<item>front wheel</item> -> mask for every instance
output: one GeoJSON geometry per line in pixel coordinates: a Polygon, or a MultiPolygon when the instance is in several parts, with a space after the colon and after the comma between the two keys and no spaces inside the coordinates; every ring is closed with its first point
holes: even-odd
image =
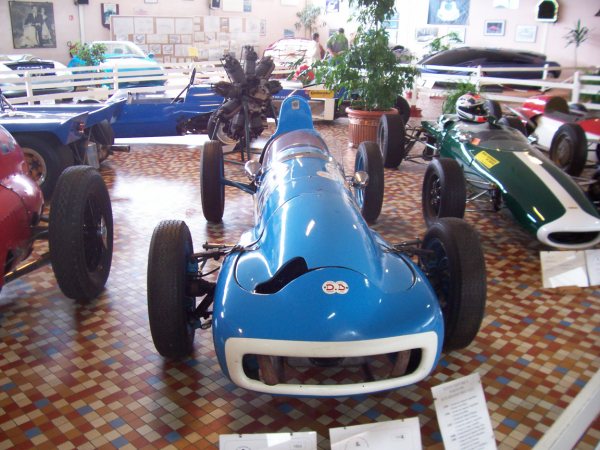
{"type": "Polygon", "coordinates": [[[384,175],[382,154],[378,146],[375,142],[365,141],[359,144],[356,156],[355,163],[355,172],[362,171],[366,172],[369,178],[366,186],[362,188],[355,188],[355,197],[363,217],[367,222],[372,223],[376,221],[381,211],[383,203],[384,183],[384,175]]]}
{"type": "Polygon", "coordinates": [[[565,172],[572,176],[579,176],[584,169],[587,158],[587,140],[584,132],[580,125],[570,123],[566,123],[559,127],[554,136],[551,143],[549,154],[550,159],[565,172]]]}
{"type": "Polygon", "coordinates": [[[405,140],[405,123],[400,114],[383,114],[379,120],[378,129],[378,144],[382,154],[384,167],[389,168],[394,168],[401,164],[402,160],[406,157],[407,151],[405,140]]]}
{"type": "Polygon", "coordinates": [[[472,342],[479,330],[484,315],[486,299],[486,273],[484,256],[478,235],[473,228],[461,219],[453,218],[441,218],[428,229],[422,244],[423,253],[420,258],[420,265],[436,293],[443,317],[445,330],[443,346],[444,352],[466,347],[472,342]]]}
{"type": "Polygon", "coordinates": [[[427,168],[424,177],[422,189],[422,209],[424,218],[427,225],[430,226],[441,217],[454,217],[461,218],[464,216],[466,201],[466,185],[463,173],[458,163],[452,159],[446,158],[440,158],[432,161],[427,168]]]}
{"type": "Polygon", "coordinates": [[[193,253],[193,244],[189,229],[184,221],[163,221],[154,230],[150,245],[149,253],[147,279],[147,298],[150,329],[154,344],[157,350],[163,357],[175,359],[184,357],[192,353],[195,334],[193,315],[195,308],[195,298],[186,295],[186,284],[188,273],[193,266],[191,257],[193,253]]]}
{"type": "Polygon", "coordinates": [[[88,301],[98,296],[103,289],[108,278],[112,261],[113,241],[113,219],[110,198],[105,184],[101,176],[94,168],[87,166],[74,166],[66,169],[58,180],[50,210],[49,221],[49,241],[50,257],[54,274],[61,289],[66,296],[77,300],[88,301]]]}
{"type": "Polygon", "coordinates": [[[222,147],[220,142],[216,141],[209,141],[204,144],[201,159],[201,186],[201,202],[204,216],[208,222],[217,223],[221,222],[223,217],[225,196],[223,180],[224,176],[224,163],[222,147]]]}

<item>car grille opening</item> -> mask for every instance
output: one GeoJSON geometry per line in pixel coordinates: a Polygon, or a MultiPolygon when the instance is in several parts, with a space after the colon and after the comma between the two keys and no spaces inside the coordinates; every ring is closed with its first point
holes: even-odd
{"type": "Polygon", "coordinates": [[[584,244],[596,240],[599,234],[598,232],[557,232],[548,234],[548,239],[553,242],[558,244],[569,245],[573,245],[584,244]]]}
{"type": "Polygon", "coordinates": [[[422,349],[413,349],[399,352],[358,357],[316,358],[290,357],[248,354],[244,355],[242,362],[244,372],[247,377],[271,386],[278,384],[299,385],[337,385],[363,383],[402,377],[414,373],[419,366],[422,358],[422,349]]]}

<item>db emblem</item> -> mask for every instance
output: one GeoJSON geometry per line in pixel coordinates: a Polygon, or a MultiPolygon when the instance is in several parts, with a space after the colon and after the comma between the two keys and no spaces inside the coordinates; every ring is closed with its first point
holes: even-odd
{"type": "Polygon", "coordinates": [[[322,289],[325,294],[345,294],[349,291],[349,287],[347,283],[343,281],[327,281],[322,284],[322,289]]]}

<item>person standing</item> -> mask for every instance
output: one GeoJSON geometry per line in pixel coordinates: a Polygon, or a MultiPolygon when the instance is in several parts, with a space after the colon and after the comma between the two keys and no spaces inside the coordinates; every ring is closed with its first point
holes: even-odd
{"type": "Polygon", "coordinates": [[[313,43],[309,48],[306,55],[306,61],[309,65],[313,65],[316,62],[320,61],[325,55],[325,51],[323,47],[319,42],[320,38],[319,33],[315,32],[312,36],[313,43]]]}
{"type": "Polygon", "coordinates": [[[345,35],[343,28],[339,28],[337,33],[336,33],[329,38],[327,42],[327,50],[332,56],[336,56],[342,52],[348,50],[348,40],[345,35]]]}

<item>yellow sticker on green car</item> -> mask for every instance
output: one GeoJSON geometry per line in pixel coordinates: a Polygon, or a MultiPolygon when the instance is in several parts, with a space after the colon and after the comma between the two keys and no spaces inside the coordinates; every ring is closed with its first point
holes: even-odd
{"type": "Polygon", "coordinates": [[[475,159],[485,166],[486,168],[490,169],[496,165],[499,164],[499,161],[485,151],[480,151],[475,157],[475,159]]]}

